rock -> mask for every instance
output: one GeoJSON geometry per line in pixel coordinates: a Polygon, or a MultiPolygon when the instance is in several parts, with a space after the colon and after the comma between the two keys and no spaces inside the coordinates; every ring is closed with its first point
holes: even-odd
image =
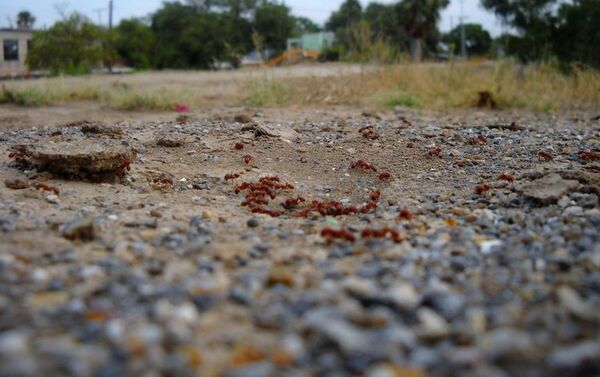
{"type": "Polygon", "coordinates": [[[567,180],[562,178],[559,174],[551,173],[533,181],[523,184],[517,188],[526,197],[535,200],[541,204],[550,204],[555,203],[565,195],[573,191],[579,187],[579,182],[575,180],[567,180]]]}
{"type": "Polygon", "coordinates": [[[73,240],[92,241],[96,239],[97,233],[96,227],[92,219],[76,219],[67,223],[62,226],[62,235],[69,240],[73,240]]]}
{"type": "Polygon", "coordinates": [[[156,140],[156,145],[159,146],[170,148],[174,148],[183,146],[185,143],[185,138],[180,136],[170,135],[165,135],[158,137],[156,140]]]}
{"type": "Polygon", "coordinates": [[[415,289],[412,285],[405,283],[397,283],[390,288],[387,293],[392,302],[399,308],[403,310],[411,310],[417,307],[420,301],[420,297],[415,289]]]}
{"type": "Polygon", "coordinates": [[[557,291],[557,296],[560,304],[572,314],[577,317],[588,320],[596,320],[600,321],[600,315],[592,304],[585,302],[577,292],[571,288],[566,286],[562,286],[557,291]]]}
{"type": "Polygon", "coordinates": [[[72,178],[89,178],[97,180],[103,176],[111,177],[124,175],[136,153],[130,148],[117,141],[110,139],[94,142],[82,139],[73,139],[68,141],[63,140],[51,143],[40,143],[33,145],[21,146],[17,148],[28,154],[33,164],[40,171],[47,171],[72,178]]]}
{"type": "Polygon", "coordinates": [[[417,331],[417,335],[422,339],[429,340],[435,340],[447,337],[450,330],[448,324],[445,319],[432,310],[427,308],[421,308],[417,313],[420,324],[417,331]]]}
{"type": "Polygon", "coordinates": [[[247,222],[247,226],[250,228],[255,228],[259,226],[260,226],[260,222],[258,218],[254,217],[251,217],[247,222]]]}
{"type": "Polygon", "coordinates": [[[520,330],[509,328],[500,328],[487,333],[480,340],[480,347],[484,352],[489,360],[497,364],[527,362],[537,358],[538,354],[530,335],[520,330]]]}
{"type": "Polygon", "coordinates": [[[251,116],[247,114],[238,114],[234,116],[234,121],[239,123],[244,124],[251,123],[253,120],[251,116]]]}
{"type": "Polygon", "coordinates": [[[564,346],[556,349],[547,357],[547,364],[550,370],[554,371],[556,376],[562,376],[567,375],[571,376],[594,375],[600,375],[600,342],[596,341],[584,341],[574,345],[564,346]]]}
{"type": "Polygon", "coordinates": [[[49,203],[54,204],[58,204],[60,201],[57,195],[53,194],[50,194],[46,196],[46,201],[49,203]]]}
{"type": "Polygon", "coordinates": [[[4,183],[6,187],[14,190],[19,190],[28,188],[30,186],[29,183],[28,179],[24,177],[18,177],[14,176],[16,177],[11,177],[4,180],[4,183]]]}
{"type": "Polygon", "coordinates": [[[111,136],[119,136],[123,134],[122,128],[118,126],[112,126],[104,124],[100,122],[85,122],[80,128],[82,133],[87,134],[95,134],[111,136]]]}

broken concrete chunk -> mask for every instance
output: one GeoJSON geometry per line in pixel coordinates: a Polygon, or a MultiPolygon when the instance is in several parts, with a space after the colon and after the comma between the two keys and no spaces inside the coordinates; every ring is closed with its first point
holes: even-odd
{"type": "Polygon", "coordinates": [[[136,154],[130,147],[126,147],[120,142],[109,139],[98,142],[91,142],[86,139],[81,140],[75,139],[66,141],[50,142],[41,142],[35,145],[20,146],[16,149],[23,151],[35,167],[40,171],[49,171],[53,173],[71,178],[87,178],[94,179],[107,178],[117,176],[124,176],[136,154]]]}
{"type": "Polygon", "coordinates": [[[575,180],[567,180],[562,178],[559,174],[551,173],[533,181],[521,185],[519,189],[525,197],[536,200],[542,204],[549,204],[557,202],[561,197],[575,190],[579,187],[579,182],[575,180]]]}

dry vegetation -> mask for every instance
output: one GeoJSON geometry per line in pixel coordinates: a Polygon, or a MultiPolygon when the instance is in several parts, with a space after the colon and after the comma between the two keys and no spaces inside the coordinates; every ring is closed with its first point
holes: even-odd
{"type": "Polygon", "coordinates": [[[326,105],[362,105],[378,107],[401,106],[432,109],[464,108],[476,105],[478,92],[487,91],[491,93],[499,107],[547,111],[578,108],[587,109],[600,107],[600,72],[586,69],[574,69],[568,76],[550,65],[522,67],[508,61],[501,62],[433,64],[405,64],[375,67],[370,65],[321,65],[232,72],[148,72],[109,78],[104,76],[57,78],[5,83],[0,94],[0,103],[10,103],[25,106],[44,106],[79,101],[94,101],[115,110],[172,110],[176,104],[184,104],[198,108],[207,107],[215,104],[261,106],[326,105]]]}

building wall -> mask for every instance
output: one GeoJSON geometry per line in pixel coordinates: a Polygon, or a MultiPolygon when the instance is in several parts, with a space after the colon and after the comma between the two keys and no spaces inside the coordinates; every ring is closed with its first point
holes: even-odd
{"type": "Polygon", "coordinates": [[[303,34],[300,38],[288,39],[287,44],[289,49],[299,48],[306,50],[322,52],[328,47],[332,45],[335,41],[335,37],[334,33],[328,32],[322,32],[320,33],[303,34]]]}
{"type": "Polygon", "coordinates": [[[25,74],[29,71],[25,63],[28,50],[28,43],[33,37],[33,33],[30,31],[8,30],[0,30],[0,77],[11,76],[16,76],[25,74]],[[18,45],[19,55],[17,61],[5,61],[4,52],[4,40],[18,40],[18,45]]]}

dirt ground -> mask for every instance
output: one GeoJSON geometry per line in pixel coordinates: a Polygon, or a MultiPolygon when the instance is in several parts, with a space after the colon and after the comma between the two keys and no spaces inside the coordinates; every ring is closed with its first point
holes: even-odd
{"type": "Polygon", "coordinates": [[[287,109],[214,108],[183,113],[133,113],[110,111],[88,102],[45,108],[0,107],[0,182],[20,180],[28,186],[22,189],[0,188],[0,375],[142,375],[212,375],[245,376],[298,375],[441,376],[456,375],[487,376],[568,374],[593,375],[600,367],[598,278],[600,271],[600,219],[597,151],[600,147],[600,126],[590,113],[541,114],[519,111],[458,110],[444,113],[401,109],[385,111],[343,107],[287,109]],[[120,183],[75,180],[19,164],[8,156],[16,145],[71,142],[75,151],[83,144],[111,139],[138,153],[120,183]],[[274,175],[294,188],[276,189],[265,205],[241,205],[248,193],[235,187],[274,175]],[[323,216],[310,205],[312,201],[334,200],[357,209],[344,215],[323,216]],[[82,134],[77,120],[117,125],[123,134],[82,134]],[[528,186],[551,173],[558,174],[555,192],[545,195],[528,186]],[[372,165],[377,172],[352,168],[359,159],[372,165]],[[287,199],[305,198],[292,210],[281,206],[287,199]],[[278,217],[252,212],[253,207],[277,211],[278,217]],[[373,239],[365,230],[394,229],[373,239]],[[326,230],[348,230],[343,239],[332,237],[326,230]],[[239,174],[239,178],[225,180],[227,174],[239,174]],[[364,135],[369,125],[375,134],[364,135]]]}

